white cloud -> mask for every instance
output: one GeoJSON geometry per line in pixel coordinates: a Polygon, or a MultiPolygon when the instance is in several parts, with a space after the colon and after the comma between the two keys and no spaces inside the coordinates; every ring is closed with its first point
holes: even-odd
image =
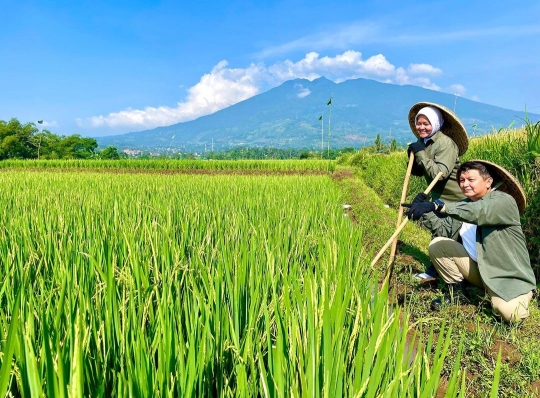
{"type": "MultiPolygon", "coordinates": [[[[204,115],[210,114],[256,95],[264,88],[277,86],[285,81],[298,78],[311,80],[324,76],[337,82],[357,78],[367,78],[389,83],[415,85],[434,90],[441,90],[430,78],[442,73],[441,69],[427,64],[411,64],[406,68],[391,64],[382,53],[364,59],[361,52],[348,50],[333,57],[327,56],[322,57],[316,52],[307,53],[304,58],[296,62],[289,60],[277,62],[269,66],[262,64],[252,64],[245,68],[229,68],[227,61],[221,61],[208,73],[202,76],[199,82],[187,90],[186,100],[177,103],[176,107],[163,106],[140,109],[129,109],[84,119],[77,118],[76,122],[83,127],[130,127],[149,128],[189,121],[204,115]]],[[[296,88],[298,97],[302,98],[310,94],[309,90],[301,85],[296,88]]],[[[450,87],[454,92],[465,93],[465,88],[460,85],[454,85],[450,87]]]]}
{"type": "Polygon", "coordinates": [[[431,66],[432,65],[421,63],[423,64],[410,64],[408,68],[408,73],[412,75],[426,75],[437,76],[441,74],[442,74],[442,70],[438,68],[431,66]]]}
{"type": "Polygon", "coordinates": [[[452,84],[454,85],[450,85],[450,91],[452,94],[456,94],[462,96],[465,94],[466,90],[466,89],[463,85],[459,84],[452,84]]]}
{"type": "Polygon", "coordinates": [[[414,85],[433,90],[438,91],[440,90],[440,87],[431,81],[429,77],[419,76],[418,75],[412,76],[403,68],[399,67],[396,71],[395,77],[394,77],[393,81],[389,81],[389,83],[395,83],[401,85],[414,85]]]}
{"type": "Polygon", "coordinates": [[[204,75],[197,84],[188,89],[188,94],[184,102],[179,102],[175,108],[166,106],[154,107],[149,107],[139,110],[129,108],[123,111],[110,113],[106,116],[95,116],[88,119],[77,119],[76,121],[80,126],[101,127],[106,126],[110,127],[127,126],[153,127],[172,124],[184,121],[192,120],[198,117],[212,113],[258,94],[260,76],[264,69],[260,66],[253,64],[246,68],[227,68],[227,61],[221,61],[214,67],[210,73],[204,75]]]}
{"type": "Polygon", "coordinates": [[[303,98],[311,94],[311,91],[306,87],[300,84],[295,84],[295,88],[297,91],[297,97],[299,98],[303,98]]]}
{"type": "Polygon", "coordinates": [[[276,46],[271,46],[263,50],[256,55],[261,58],[266,58],[274,56],[279,56],[296,51],[304,51],[315,48],[319,50],[336,49],[345,49],[363,43],[372,42],[374,37],[379,37],[380,29],[378,25],[372,22],[357,22],[346,26],[333,27],[331,31],[321,31],[315,34],[307,36],[276,46]]]}
{"type": "Polygon", "coordinates": [[[54,127],[58,127],[58,125],[57,121],[48,121],[44,120],[42,124],[44,128],[45,127],[47,128],[54,127]]]}
{"type": "Polygon", "coordinates": [[[473,95],[471,98],[471,100],[475,101],[480,102],[481,100],[477,95],[473,95]]]}
{"type": "Polygon", "coordinates": [[[330,28],[322,29],[315,33],[277,45],[267,47],[255,55],[261,59],[280,56],[294,52],[316,49],[320,51],[333,49],[341,50],[365,44],[380,43],[388,43],[394,45],[398,43],[407,44],[454,42],[502,37],[506,38],[535,37],[540,33],[540,25],[507,25],[484,27],[476,27],[471,29],[453,30],[444,31],[439,29],[427,35],[422,32],[418,33],[408,33],[411,29],[406,29],[407,33],[396,32],[396,22],[384,18],[378,21],[372,20],[356,21],[346,25],[332,26],[330,28]]]}

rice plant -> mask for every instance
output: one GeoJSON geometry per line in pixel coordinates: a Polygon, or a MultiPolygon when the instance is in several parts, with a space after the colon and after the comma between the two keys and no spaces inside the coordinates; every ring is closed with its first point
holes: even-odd
{"type": "MultiPolygon", "coordinates": [[[[342,213],[339,192],[327,176],[217,176],[80,173],[42,173],[22,172],[0,173],[4,203],[0,211],[4,224],[0,232],[0,338],[1,342],[0,395],[65,397],[100,396],[204,396],[431,397],[439,386],[439,377],[451,340],[445,328],[425,341],[410,338],[407,312],[389,307],[387,289],[376,286],[376,275],[370,275],[362,244],[362,233],[342,213]]],[[[454,396],[459,386],[457,368],[446,396],[454,396]]]]}
{"type": "Polygon", "coordinates": [[[0,169],[26,169],[41,170],[46,169],[75,170],[121,170],[160,171],[212,171],[216,172],[223,171],[240,171],[244,173],[252,171],[257,172],[275,172],[279,173],[296,172],[320,172],[325,173],[332,172],[335,167],[333,161],[325,160],[227,160],[195,160],[191,159],[175,160],[159,159],[126,159],[114,160],[92,159],[52,160],[28,160],[8,159],[0,162],[0,169]]]}

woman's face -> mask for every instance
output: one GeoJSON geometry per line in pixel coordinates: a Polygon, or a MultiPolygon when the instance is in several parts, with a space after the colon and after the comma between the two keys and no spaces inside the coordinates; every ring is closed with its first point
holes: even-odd
{"type": "Polygon", "coordinates": [[[423,115],[419,115],[416,120],[416,128],[417,132],[421,139],[422,138],[427,138],[431,133],[433,129],[433,128],[429,121],[427,117],[423,115]]]}
{"type": "Polygon", "coordinates": [[[484,180],[484,179],[480,174],[478,170],[469,170],[461,172],[459,179],[459,185],[462,191],[465,196],[473,201],[476,201],[480,199],[489,192],[493,179],[490,177],[484,180]]]}

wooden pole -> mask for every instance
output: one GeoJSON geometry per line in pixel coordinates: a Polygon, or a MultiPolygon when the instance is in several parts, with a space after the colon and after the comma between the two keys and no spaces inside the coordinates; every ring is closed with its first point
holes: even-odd
{"type": "Polygon", "coordinates": [[[324,122],[323,115],[321,115],[321,159],[323,158],[324,146],[324,122]]]}
{"type": "MultiPolygon", "coordinates": [[[[379,252],[373,260],[371,264],[372,268],[376,264],[386,249],[392,244],[393,240],[397,238],[397,237],[401,231],[405,226],[409,220],[407,217],[399,226],[394,233],[379,252]]],[[[439,172],[436,177],[427,188],[424,192],[426,195],[430,193],[432,189],[442,176],[444,174],[441,172],[439,172]]]]}
{"type": "MultiPolygon", "coordinates": [[[[412,150],[410,152],[409,160],[404,182],[400,202],[398,203],[404,203],[406,199],[407,191],[410,178],[414,161],[414,154],[412,150]]],[[[392,265],[395,259],[395,255],[397,246],[398,239],[396,238],[393,242],[390,250],[390,254],[388,266],[389,270],[393,268],[392,265]]],[[[399,208],[397,221],[396,228],[398,228],[402,221],[403,213],[403,208],[400,204],[399,208]]]]}

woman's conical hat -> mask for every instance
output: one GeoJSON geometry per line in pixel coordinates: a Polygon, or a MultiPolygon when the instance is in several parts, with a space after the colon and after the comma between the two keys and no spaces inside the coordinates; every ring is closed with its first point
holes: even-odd
{"type": "Polygon", "coordinates": [[[408,117],[411,130],[417,138],[421,138],[416,130],[415,118],[418,112],[423,108],[429,106],[434,107],[440,110],[444,118],[444,122],[440,129],[440,131],[452,139],[457,145],[459,152],[459,156],[461,156],[468,150],[468,137],[466,129],[457,116],[449,109],[441,105],[428,102],[419,102],[411,107],[408,117]]]}

